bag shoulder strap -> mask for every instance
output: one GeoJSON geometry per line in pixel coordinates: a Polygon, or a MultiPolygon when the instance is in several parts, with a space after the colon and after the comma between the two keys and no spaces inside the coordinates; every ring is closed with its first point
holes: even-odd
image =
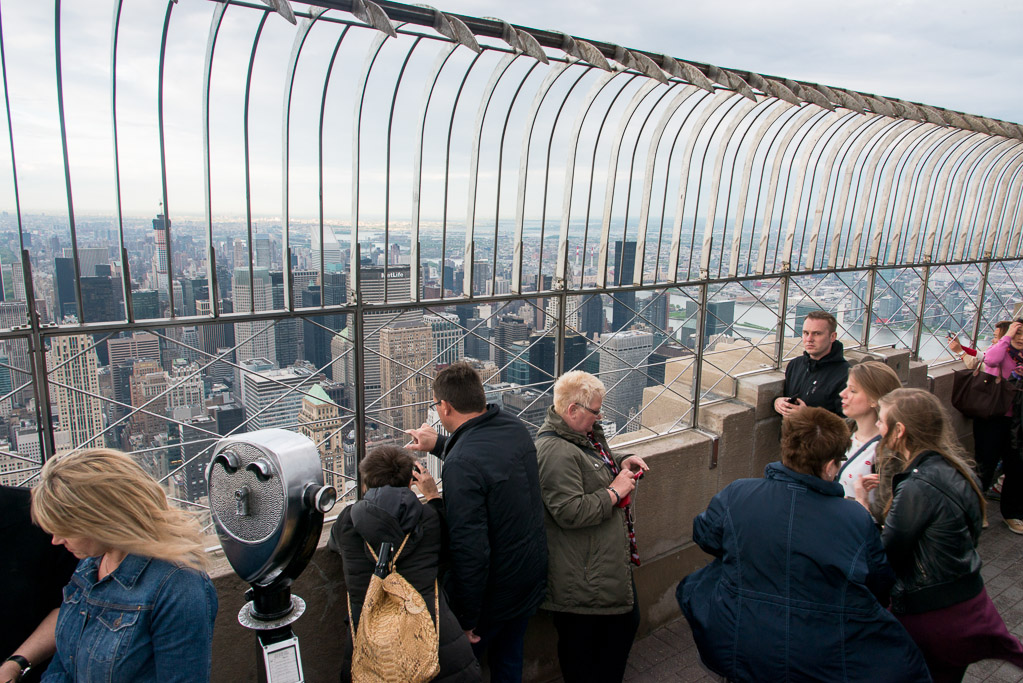
{"type": "MultiPolygon", "coordinates": [[[[435,617],[437,634],[439,639],[440,629],[439,592],[438,581],[436,577],[434,582],[435,594],[435,617]]],[[[346,596],[349,618],[349,623],[353,644],[354,645],[356,634],[354,624],[354,617],[351,604],[350,592],[346,589],[346,596]]],[[[390,570],[394,572],[394,567],[398,557],[404,548],[409,536],[407,533],[398,549],[392,558],[390,564],[390,570]]],[[[379,560],[376,553],[368,543],[364,541],[375,562],[379,560]]]]}
{"type": "Polygon", "coordinates": [[[850,464],[859,456],[870,446],[880,441],[882,435],[878,434],[864,444],[850,457],[843,464],[836,476],[836,481],[850,464]]]}

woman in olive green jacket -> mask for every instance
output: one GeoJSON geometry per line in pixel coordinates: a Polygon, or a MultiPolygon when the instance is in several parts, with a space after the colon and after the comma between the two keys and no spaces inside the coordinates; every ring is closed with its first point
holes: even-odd
{"type": "Polygon", "coordinates": [[[639,564],[629,502],[637,477],[649,468],[639,456],[613,457],[599,422],[605,389],[599,378],[584,372],[575,371],[564,374],[554,385],[554,404],[536,437],[540,482],[544,505],[549,554],[547,593],[541,608],[552,611],[558,636],[559,659],[565,682],[621,681],[639,620],[631,567],[639,564]]]}

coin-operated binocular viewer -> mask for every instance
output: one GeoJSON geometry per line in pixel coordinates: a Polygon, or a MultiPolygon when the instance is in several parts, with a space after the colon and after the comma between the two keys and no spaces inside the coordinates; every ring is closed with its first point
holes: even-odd
{"type": "Polygon", "coordinates": [[[261,680],[270,683],[303,683],[304,677],[298,641],[290,626],[305,612],[305,601],[291,593],[292,583],[306,567],[318,543],[324,516],[336,503],[336,489],[324,485],[319,453],[313,442],[305,436],[281,429],[267,429],[221,439],[215,446],[206,474],[211,512],[225,555],[239,577],[251,585],[238,618],[242,626],[256,631],[261,661],[261,680]]]}

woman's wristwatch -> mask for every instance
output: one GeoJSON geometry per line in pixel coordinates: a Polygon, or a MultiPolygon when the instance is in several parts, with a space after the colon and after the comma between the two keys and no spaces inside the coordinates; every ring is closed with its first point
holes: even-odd
{"type": "Polygon", "coordinates": [[[19,681],[32,669],[32,664],[24,657],[17,654],[13,654],[5,659],[4,663],[9,662],[13,662],[20,667],[20,671],[15,680],[19,681]]]}
{"type": "Polygon", "coordinates": [[[616,500],[615,505],[617,505],[621,500],[620,494],[612,487],[614,486],[610,486],[606,488],[610,492],[614,494],[616,500]]]}

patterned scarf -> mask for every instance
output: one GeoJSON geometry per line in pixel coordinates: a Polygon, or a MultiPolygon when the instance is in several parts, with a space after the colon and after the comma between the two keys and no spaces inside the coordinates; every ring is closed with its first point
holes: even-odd
{"type": "MultiPolygon", "coordinates": [[[[629,540],[631,561],[636,567],[640,566],[640,561],[636,539],[631,505],[624,507],[627,530],[627,535],[629,540]]],[[[591,444],[601,457],[613,476],[617,476],[620,471],[618,467],[610,457],[601,444],[595,437],[592,431],[586,435],[591,444]]]]}
{"type": "Polygon", "coordinates": [[[1023,370],[1020,369],[1020,365],[1023,364],[1023,350],[1015,349],[1010,342],[1007,349],[1009,356],[1013,361],[1016,369],[1012,373],[1011,378],[1015,380],[1019,380],[1023,379],[1023,370]]]}

